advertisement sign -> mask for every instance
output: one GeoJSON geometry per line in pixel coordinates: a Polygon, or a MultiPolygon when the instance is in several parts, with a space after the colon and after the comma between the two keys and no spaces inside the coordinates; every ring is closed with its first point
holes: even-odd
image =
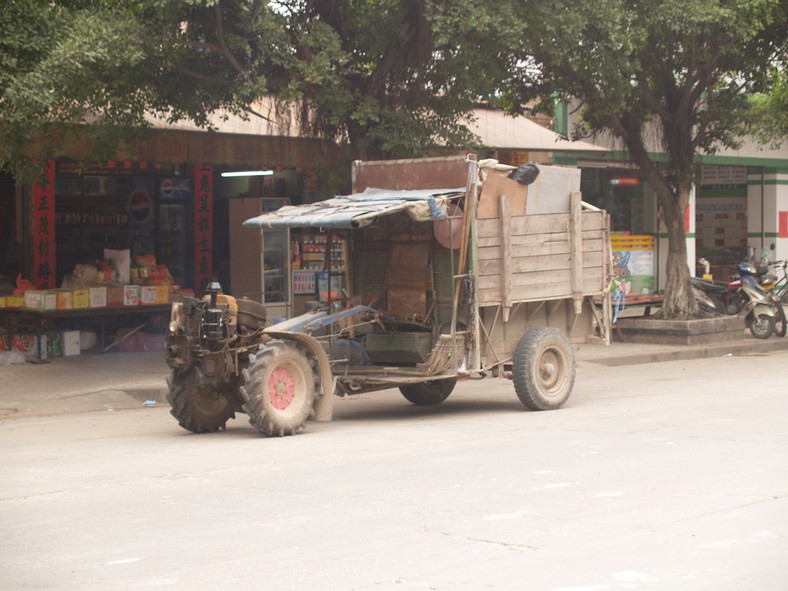
{"type": "Polygon", "coordinates": [[[134,177],[132,181],[132,187],[128,196],[127,205],[129,237],[129,247],[132,256],[151,254],[155,253],[155,216],[154,197],[155,183],[154,179],[143,177],[134,177]]]}

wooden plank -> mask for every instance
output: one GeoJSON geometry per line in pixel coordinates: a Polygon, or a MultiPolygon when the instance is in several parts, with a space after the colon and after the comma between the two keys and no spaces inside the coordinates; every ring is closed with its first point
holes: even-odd
{"type": "Polygon", "coordinates": [[[572,246],[572,254],[571,258],[572,274],[571,280],[574,297],[575,314],[580,315],[582,303],[583,271],[583,247],[584,249],[582,230],[582,225],[581,194],[578,192],[573,192],[570,197],[571,228],[572,246]]]}
{"type": "MultiPolygon", "coordinates": [[[[512,236],[525,235],[535,235],[557,233],[568,233],[571,229],[571,217],[569,213],[560,214],[546,214],[522,216],[512,216],[512,236]]],[[[478,239],[500,239],[497,219],[478,219],[478,239]]],[[[605,220],[601,212],[582,212],[582,228],[602,230],[605,226],[605,220]]]]}
{"type": "MultiPolygon", "coordinates": [[[[569,260],[571,253],[571,245],[568,243],[558,243],[527,245],[517,247],[513,245],[512,250],[514,258],[529,258],[562,256],[569,260]]],[[[589,253],[594,253],[598,256],[605,256],[606,248],[605,242],[601,239],[584,240],[584,254],[589,253]]],[[[500,247],[486,247],[478,250],[477,257],[479,261],[485,264],[489,261],[500,258],[500,247]]]]}
{"type": "Polygon", "coordinates": [[[398,160],[372,161],[354,161],[352,169],[352,177],[353,193],[360,192],[369,187],[391,189],[429,189],[461,187],[465,185],[468,172],[468,166],[465,156],[450,156],[444,157],[398,160]]]}
{"type": "MultiPolygon", "coordinates": [[[[509,263],[508,267],[511,273],[515,276],[526,273],[539,271],[572,270],[573,264],[567,255],[555,256],[513,257],[509,263]]],[[[582,268],[605,267],[605,260],[602,251],[592,252],[582,252],[581,258],[582,268]]],[[[497,258],[486,260],[479,266],[479,276],[496,275],[503,273],[503,262],[497,258]]]]}
{"type": "Polygon", "coordinates": [[[511,306],[511,302],[509,296],[512,290],[512,274],[511,263],[512,259],[511,238],[511,226],[510,221],[511,217],[510,200],[507,195],[501,195],[499,200],[500,214],[500,225],[502,241],[500,265],[501,271],[501,278],[502,302],[504,309],[504,321],[507,321],[511,306]]]}
{"type": "MultiPolygon", "coordinates": [[[[570,288],[571,284],[570,271],[556,273],[552,272],[544,274],[540,281],[533,278],[524,285],[513,285],[511,297],[512,303],[535,301],[563,298],[572,298],[574,294],[570,288]]],[[[581,288],[583,295],[597,295],[602,293],[605,276],[602,268],[592,268],[585,271],[584,284],[581,288]]],[[[485,284],[485,278],[479,277],[478,297],[480,305],[500,305],[502,299],[499,286],[493,283],[493,285],[485,284]]]]}
{"type": "MultiPolygon", "coordinates": [[[[552,289],[571,297],[573,292],[571,285],[571,269],[554,269],[515,274],[513,275],[512,288],[515,291],[532,288],[539,289],[545,284],[550,285],[552,289]]],[[[604,273],[604,266],[588,266],[584,271],[583,292],[588,295],[599,294],[606,286],[603,279],[604,273]]],[[[478,290],[497,290],[500,294],[500,280],[498,275],[480,275],[478,279],[478,290]]],[[[502,298],[498,303],[502,303],[502,298]]]]}

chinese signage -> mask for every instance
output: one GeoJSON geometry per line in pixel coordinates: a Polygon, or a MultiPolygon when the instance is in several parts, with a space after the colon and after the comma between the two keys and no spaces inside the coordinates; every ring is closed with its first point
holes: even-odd
{"type": "Polygon", "coordinates": [[[698,200],[696,204],[696,235],[697,245],[702,248],[720,249],[747,246],[747,202],[746,198],[704,198],[698,200]]]}
{"type": "Polygon", "coordinates": [[[213,212],[213,166],[209,164],[203,164],[196,167],[194,187],[195,199],[194,221],[195,225],[195,289],[203,290],[212,277],[212,269],[213,265],[212,256],[213,212]]]}
{"type": "Polygon", "coordinates": [[[55,270],[54,197],[54,163],[51,159],[48,163],[47,176],[47,182],[46,187],[36,184],[33,189],[33,238],[34,242],[33,255],[33,283],[39,288],[55,288],[55,270]]]}

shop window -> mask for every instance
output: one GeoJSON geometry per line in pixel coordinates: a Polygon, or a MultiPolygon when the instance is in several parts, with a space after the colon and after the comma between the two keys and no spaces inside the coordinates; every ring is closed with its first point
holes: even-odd
{"type": "Polygon", "coordinates": [[[581,179],[581,189],[584,201],[606,210],[611,218],[611,231],[637,235],[655,233],[649,222],[651,216],[652,200],[647,198],[644,183],[637,170],[625,168],[583,168],[581,179]]]}

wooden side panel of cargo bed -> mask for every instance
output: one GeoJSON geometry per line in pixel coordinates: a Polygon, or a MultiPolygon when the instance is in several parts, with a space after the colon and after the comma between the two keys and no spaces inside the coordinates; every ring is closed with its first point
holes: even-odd
{"type": "Polygon", "coordinates": [[[467,181],[468,165],[465,156],[444,157],[398,160],[372,161],[357,161],[352,164],[352,189],[354,193],[361,193],[367,188],[381,188],[397,190],[454,188],[465,187],[467,181]]]}
{"type": "Polygon", "coordinates": [[[509,237],[502,231],[502,218],[478,219],[478,296],[480,305],[510,305],[514,303],[575,297],[600,293],[606,286],[609,251],[605,212],[599,211],[582,211],[580,229],[574,233],[581,240],[573,242],[573,222],[571,213],[518,216],[509,217],[509,237]]]}

